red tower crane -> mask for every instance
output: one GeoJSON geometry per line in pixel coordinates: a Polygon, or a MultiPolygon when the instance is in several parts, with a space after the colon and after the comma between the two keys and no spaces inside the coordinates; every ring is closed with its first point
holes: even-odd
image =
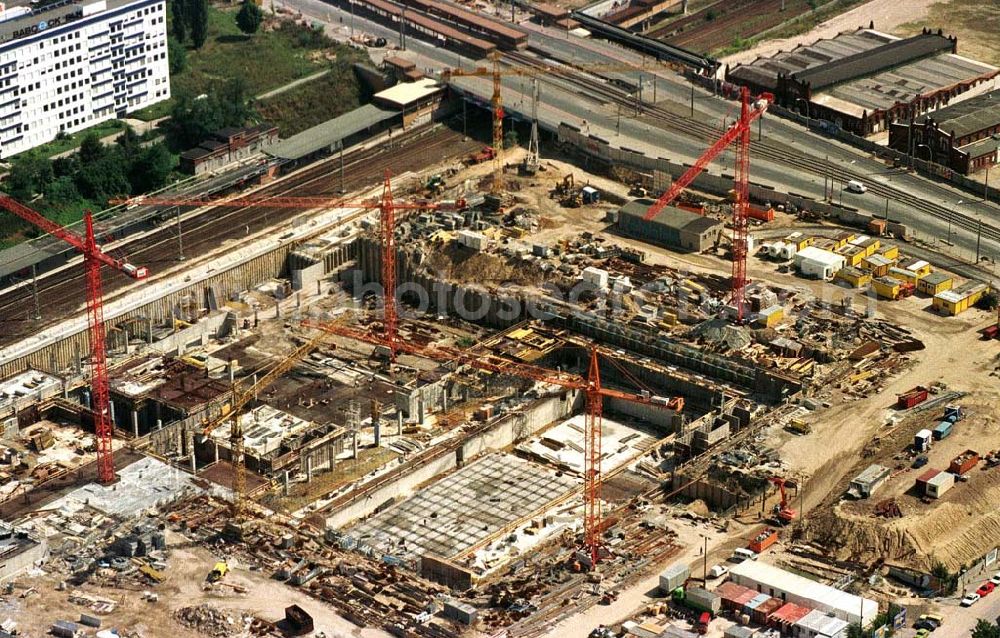
{"type": "MultiPolygon", "coordinates": [[[[666,399],[652,396],[648,393],[636,394],[603,387],[601,383],[597,348],[591,346],[587,379],[577,375],[505,359],[488,353],[474,353],[448,346],[421,345],[399,340],[396,345],[401,352],[435,360],[453,362],[485,371],[530,379],[584,392],[586,400],[585,463],[584,474],[584,544],[593,564],[599,562],[603,524],[600,498],[602,481],[601,464],[601,442],[603,399],[609,397],[660,407],[678,412],[683,410],[685,400],[681,397],[666,399]]],[[[330,333],[375,345],[385,345],[384,338],[346,325],[312,322],[306,322],[307,326],[320,329],[330,333]]]]}
{"type": "Polygon", "coordinates": [[[735,307],[737,323],[742,323],[745,309],[746,267],[748,236],[748,225],[747,208],[748,204],[750,125],[762,116],[773,99],[773,95],[764,92],[751,104],[748,88],[741,87],[741,116],[685,173],[672,183],[670,187],[647,211],[644,218],[651,221],[668,205],[706,168],[708,164],[733,142],[739,139],[736,156],[733,221],[732,272],[730,303],[735,307]]]}
{"type": "MultiPolygon", "coordinates": [[[[317,208],[360,208],[368,210],[378,208],[380,212],[380,238],[382,249],[381,275],[384,294],[383,328],[385,343],[390,352],[390,360],[395,362],[398,349],[397,325],[398,317],[395,302],[396,260],[395,215],[397,210],[448,210],[452,205],[427,202],[415,202],[397,203],[393,200],[391,188],[391,173],[387,169],[384,179],[382,198],[363,201],[352,201],[339,198],[299,196],[268,196],[252,195],[215,198],[202,196],[181,197],[159,196],[146,196],[113,199],[108,202],[112,204],[167,206],[216,206],[237,207],[260,206],[306,209],[317,208]]],[[[464,203],[460,200],[452,206],[462,207],[464,203]]]]}
{"type": "Polygon", "coordinates": [[[0,207],[38,227],[47,233],[68,243],[84,255],[84,265],[86,277],[88,318],[92,373],[91,380],[91,411],[93,415],[97,447],[98,479],[103,484],[114,483],[115,477],[112,444],[113,425],[110,418],[110,403],[106,351],[106,336],[103,312],[103,295],[101,273],[102,265],[109,266],[137,280],[147,278],[148,270],[144,267],[137,267],[123,260],[111,257],[101,250],[95,239],[92,216],[88,211],[84,215],[85,233],[83,237],[60,226],[28,207],[7,196],[0,196],[0,207]]]}

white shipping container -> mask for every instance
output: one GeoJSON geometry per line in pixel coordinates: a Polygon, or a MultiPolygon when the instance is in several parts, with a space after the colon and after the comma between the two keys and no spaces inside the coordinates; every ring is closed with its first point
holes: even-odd
{"type": "Polygon", "coordinates": [[[608,288],[609,278],[609,273],[605,270],[594,267],[586,267],[582,272],[582,277],[584,282],[591,284],[599,288],[604,289],[608,288]]]}

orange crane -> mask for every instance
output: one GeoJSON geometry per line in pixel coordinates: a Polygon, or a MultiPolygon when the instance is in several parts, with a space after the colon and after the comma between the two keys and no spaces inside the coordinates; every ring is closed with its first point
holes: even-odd
{"type": "Polygon", "coordinates": [[[388,169],[385,173],[382,198],[363,201],[352,201],[340,198],[297,196],[282,196],[240,195],[215,198],[203,196],[142,196],[109,200],[110,204],[181,206],[199,207],[204,206],[216,206],[237,207],[260,206],[306,209],[317,208],[346,208],[379,209],[382,252],[381,270],[384,304],[383,330],[391,361],[395,362],[397,350],[397,315],[395,303],[396,260],[395,215],[397,210],[452,210],[464,207],[464,200],[459,200],[452,204],[425,202],[415,202],[397,203],[393,200],[391,188],[391,175],[388,169]]]}
{"type": "Polygon", "coordinates": [[[645,220],[652,220],[668,205],[702,172],[709,163],[734,141],[739,140],[736,152],[736,161],[733,215],[732,272],[730,302],[735,307],[737,323],[743,323],[746,303],[745,292],[747,283],[746,268],[749,222],[747,212],[748,205],[750,125],[762,116],[774,99],[773,94],[763,93],[751,103],[749,91],[745,86],[741,88],[741,116],[683,175],[673,182],[669,189],[646,211],[645,220]]]}
{"type": "Polygon", "coordinates": [[[785,488],[786,482],[784,478],[778,477],[770,477],[768,481],[777,486],[781,495],[781,500],[779,504],[775,506],[774,511],[775,518],[780,524],[785,525],[790,523],[796,518],[796,511],[790,507],[785,488]]]}
{"type": "Polygon", "coordinates": [[[553,75],[569,76],[580,72],[621,71],[632,71],[664,67],[619,63],[573,64],[572,66],[552,65],[540,61],[536,66],[502,67],[503,53],[496,51],[489,55],[491,67],[479,67],[472,69],[450,68],[442,70],[442,78],[446,81],[453,77],[492,77],[492,93],[491,100],[492,120],[493,178],[490,191],[496,195],[504,190],[503,177],[504,154],[503,123],[504,113],[501,89],[501,81],[503,76],[516,76],[533,77],[553,75]]]}
{"type": "Polygon", "coordinates": [[[84,255],[84,263],[87,291],[87,303],[91,360],[91,401],[90,410],[93,416],[97,446],[97,465],[99,482],[106,485],[116,481],[112,444],[113,426],[110,415],[109,381],[107,368],[106,333],[103,312],[103,288],[101,274],[101,266],[108,266],[136,280],[146,279],[149,271],[144,267],[137,267],[125,260],[111,257],[98,246],[94,232],[92,215],[89,211],[84,214],[84,236],[79,235],[60,226],[28,207],[7,196],[0,195],[0,207],[71,245],[84,255]]]}
{"type": "Polygon", "coordinates": [[[254,383],[244,390],[233,384],[232,393],[232,402],[228,411],[202,426],[202,436],[206,438],[221,425],[228,422],[230,427],[230,443],[233,471],[233,478],[231,487],[233,494],[231,513],[232,520],[238,525],[244,521],[246,512],[245,506],[246,490],[244,444],[244,438],[242,428],[242,418],[243,409],[257,398],[261,392],[296,365],[299,361],[330,336],[325,332],[320,332],[297,348],[289,355],[278,362],[254,383]]]}
{"type": "MultiPolygon", "coordinates": [[[[604,387],[601,383],[597,347],[591,347],[587,377],[505,359],[489,353],[471,352],[448,346],[420,345],[398,340],[397,346],[400,351],[413,355],[436,360],[452,362],[490,372],[524,378],[584,392],[586,398],[585,456],[584,485],[585,504],[584,511],[584,546],[590,557],[592,566],[600,561],[603,527],[601,504],[601,443],[603,398],[610,397],[681,412],[685,401],[682,397],[666,398],[653,396],[647,392],[637,394],[604,387]]],[[[375,345],[384,345],[384,339],[365,331],[342,325],[308,322],[307,326],[317,328],[340,336],[375,345]]]]}

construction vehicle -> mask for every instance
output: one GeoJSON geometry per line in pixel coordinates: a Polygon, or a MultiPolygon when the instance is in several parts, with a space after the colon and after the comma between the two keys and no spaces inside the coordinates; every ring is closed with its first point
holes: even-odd
{"type": "Polygon", "coordinates": [[[580,189],[576,188],[574,175],[569,173],[556,183],[553,194],[562,206],[570,208],[580,207],[583,204],[580,189]]]}
{"type": "Polygon", "coordinates": [[[207,576],[207,581],[210,583],[215,583],[221,580],[229,570],[228,564],[224,561],[218,561],[214,566],[207,576]]]}
{"type": "Polygon", "coordinates": [[[427,179],[425,186],[426,191],[430,194],[435,194],[445,186],[445,182],[443,178],[440,174],[434,174],[427,179]]]}
{"type": "Polygon", "coordinates": [[[789,422],[785,427],[786,430],[795,434],[802,435],[808,435],[811,431],[811,426],[806,423],[801,419],[793,418],[789,422]]]}
{"type": "Polygon", "coordinates": [[[773,511],[774,517],[779,525],[785,525],[792,522],[795,518],[796,514],[795,510],[789,507],[785,488],[786,484],[785,478],[777,477],[772,477],[768,480],[779,488],[781,496],[781,500],[779,504],[774,507],[773,511]]]}
{"type": "Polygon", "coordinates": [[[485,146],[479,151],[468,156],[465,162],[466,165],[476,165],[493,160],[496,155],[494,148],[490,146],[485,146]]]}

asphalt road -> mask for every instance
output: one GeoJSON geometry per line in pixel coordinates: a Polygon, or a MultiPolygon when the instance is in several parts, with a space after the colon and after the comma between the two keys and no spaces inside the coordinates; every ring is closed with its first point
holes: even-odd
{"type": "MultiPolygon", "coordinates": [[[[939,206],[982,220],[983,225],[1000,227],[1000,207],[979,201],[969,194],[898,169],[892,169],[856,148],[810,132],[797,124],[775,117],[765,117],[760,130],[763,139],[821,160],[838,169],[850,171],[870,183],[888,186],[939,206]]],[[[691,163],[707,148],[706,140],[631,118],[599,95],[594,95],[559,78],[545,78],[540,89],[539,120],[553,127],[564,121],[580,126],[585,119],[591,132],[620,145],[691,163]]],[[[839,181],[834,189],[834,199],[873,215],[884,216],[887,209],[890,219],[907,224],[921,239],[941,242],[940,248],[964,260],[973,261],[977,248],[977,234],[916,209],[909,203],[871,194],[859,195],[844,192],[839,181]]],[[[584,40],[531,25],[521,25],[531,30],[530,46],[582,64],[625,60],[640,61],[638,54],[598,41],[584,40]]],[[[751,180],[821,199],[827,184],[825,172],[791,162],[781,162],[755,156],[751,146],[751,180]]],[[[681,113],[690,108],[691,85],[675,74],[660,71],[655,78],[646,70],[643,80],[643,98],[651,101],[655,86],[656,100],[681,113]]],[[[432,72],[447,67],[477,68],[483,64],[408,36],[406,44],[409,54],[421,68],[432,72]]],[[[350,33],[351,15],[319,0],[283,0],[282,4],[328,24],[343,37],[350,33]]],[[[721,132],[727,118],[731,121],[737,113],[737,105],[696,87],[694,121],[716,124],[721,132]]],[[[505,111],[524,118],[530,113],[530,81],[521,77],[504,77],[505,111]]],[[[398,43],[397,31],[354,16],[354,30],[384,37],[391,43],[398,43]]],[[[487,100],[492,89],[487,78],[456,78],[455,83],[487,100]]],[[[978,246],[981,256],[1000,259],[1000,242],[982,238],[978,246]]],[[[732,172],[733,155],[729,150],[717,159],[714,170],[732,172]]],[[[980,267],[980,276],[989,277],[994,264],[987,262],[980,267]]],[[[609,74],[638,83],[638,73],[609,74]]]]}

